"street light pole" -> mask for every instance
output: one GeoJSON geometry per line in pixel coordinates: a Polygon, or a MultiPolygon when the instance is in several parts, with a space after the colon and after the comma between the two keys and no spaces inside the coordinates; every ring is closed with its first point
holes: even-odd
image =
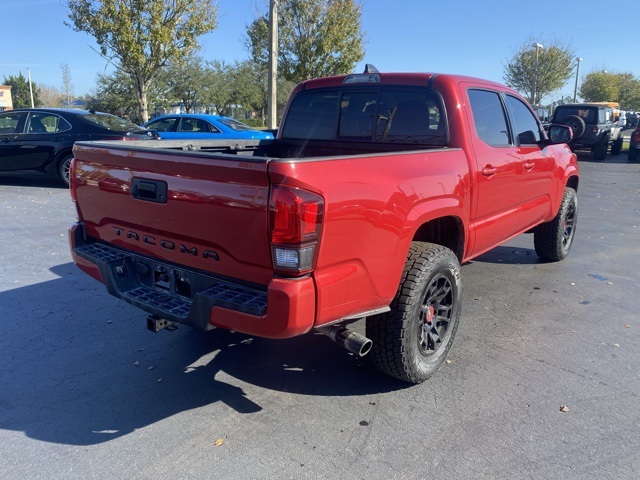
{"type": "Polygon", "coordinates": [[[576,103],[577,97],[578,80],[579,76],[579,66],[581,61],[583,61],[582,57],[577,57],[576,60],[576,73],[575,86],[574,91],[573,102],[576,103]]]}
{"type": "Polygon", "coordinates": [[[539,53],[539,49],[540,49],[544,48],[542,44],[538,43],[536,43],[533,45],[536,50],[535,69],[534,80],[534,84],[532,94],[532,105],[536,105],[537,84],[538,78],[538,71],[539,53]]]}
{"type": "Polygon", "coordinates": [[[268,109],[267,114],[268,124],[268,128],[273,130],[277,128],[277,87],[278,37],[277,39],[278,31],[278,0],[270,0],[269,29],[269,54],[268,77],[268,109]]]}

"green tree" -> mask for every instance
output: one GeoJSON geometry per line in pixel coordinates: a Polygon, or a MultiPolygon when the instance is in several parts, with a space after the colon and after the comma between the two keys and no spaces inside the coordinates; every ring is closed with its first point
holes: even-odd
{"type": "MultiPolygon", "coordinates": [[[[31,95],[28,80],[21,72],[16,76],[12,75],[4,76],[3,85],[12,86],[11,92],[14,108],[31,108],[31,95]]],[[[31,89],[33,93],[34,105],[40,105],[39,90],[35,82],[31,81],[31,89]]]]}
{"type": "MultiPolygon", "coordinates": [[[[135,123],[144,123],[139,115],[139,108],[135,86],[130,76],[120,70],[116,70],[113,74],[98,74],[96,81],[96,89],[92,94],[82,98],[87,109],[114,114],[128,118],[135,123]]],[[[162,77],[159,73],[151,84],[148,91],[148,102],[153,107],[163,107],[168,106],[166,87],[166,83],[161,81],[162,77]]]]}
{"type": "Polygon", "coordinates": [[[158,80],[158,84],[166,83],[167,93],[173,99],[178,100],[182,103],[187,113],[191,113],[196,104],[203,100],[203,95],[206,89],[206,72],[201,58],[195,56],[174,62],[166,69],[158,80]]]}
{"type": "Polygon", "coordinates": [[[633,110],[640,110],[640,79],[635,77],[630,73],[611,73],[604,70],[598,70],[585,75],[579,91],[581,97],[590,102],[615,101],[619,103],[622,109],[633,110]]]}
{"type": "Polygon", "coordinates": [[[217,25],[217,7],[213,0],[77,0],[68,0],[70,27],[77,32],[86,32],[94,37],[99,47],[99,53],[110,61],[118,60],[116,66],[130,77],[134,86],[138,104],[139,115],[142,121],[148,120],[148,91],[154,77],[167,64],[187,57],[199,48],[197,41],[198,37],[215,29],[217,25]]]}
{"type": "Polygon", "coordinates": [[[544,48],[535,48],[536,42],[530,38],[519,46],[517,50],[510,59],[505,67],[503,78],[507,85],[519,91],[526,96],[531,104],[538,104],[544,96],[562,88],[574,74],[575,68],[575,54],[569,46],[558,41],[544,40],[544,48]],[[533,93],[535,89],[535,98],[533,93]]]}
{"type": "MultiPolygon", "coordinates": [[[[364,58],[363,34],[361,26],[362,5],[355,0],[280,0],[278,11],[278,63],[279,75],[291,82],[297,83],[305,79],[351,72],[357,63],[364,58]]],[[[268,60],[269,30],[268,17],[266,13],[247,27],[245,45],[251,55],[254,62],[266,65],[268,60]]]]}

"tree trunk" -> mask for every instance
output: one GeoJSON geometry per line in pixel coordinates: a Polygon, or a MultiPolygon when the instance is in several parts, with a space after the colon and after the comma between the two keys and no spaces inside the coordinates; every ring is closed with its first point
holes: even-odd
{"type": "Polygon", "coordinates": [[[146,80],[140,77],[135,77],[134,81],[136,88],[136,92],[138,99],[139,108],[140,124],[147,122],[149,120],[147,96],[148,88],[150,84],[150,80],[146,80]]]}

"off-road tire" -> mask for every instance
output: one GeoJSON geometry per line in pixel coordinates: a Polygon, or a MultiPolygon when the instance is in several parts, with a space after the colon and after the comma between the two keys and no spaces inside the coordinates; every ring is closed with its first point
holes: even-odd
{"type": "Polygon", "coordinates": [[[620,133],[620,136],[614,141],[613,142],[611,148],[611,155],[614,156],[618,155],[621,153],[623,141],[622,133],[620,133]]]}
{"type": "Polygon", "coordinates": [[[459,261],[452,251],[443,246],[422,242],[412,242],[397,293],[391,305],[391,311],[367,319],[366,334],[374,342],[370,355],[376,367],[385,373],[401,380],[413,383],[421,383],[435,373],[443,363],[452,345],[458,326],[461,310],[462,286],[459,261]]]}
{"type": "Polygon", "coordinates": [[[578,208],[577,195],[574,189],[568,187],[565,188],[563,198],[558,212],[555,218],[549,222],[537,226],[534,230],[534,244],[537,255],[544,260],[555,261],[559,261],[563,259],[568,255],[574,239],[578,215],[578,208]]]}
{"type": "Polygon", "coordinates": [[[57,171],[58,177],[65,185],[69,186],[70,165],[73,155],[71,154],[66,154],[60,158],[57,163],[57,171]]]}
{"type": "Polygon", "coordinates": [[[605,159],[607,151],[608,145],[608,139],[604,137],[601,141],[592,148],[592,152],[595,160],[601,161],[605,159]]]}
{"type": "Polygon", "coordinates": [[[580,116],[574,115],[570,115],[560,120],[559,124],[568,126],[572,129],[573,136],[572,140],[576,140],[582,137],[586,130],[586,125],[584,121],[580,116]]]}

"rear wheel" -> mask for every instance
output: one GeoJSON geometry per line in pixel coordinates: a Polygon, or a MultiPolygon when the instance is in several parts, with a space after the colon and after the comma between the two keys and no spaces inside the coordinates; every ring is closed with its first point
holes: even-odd
{"type": "Polygon", "coordinates": [[[577,195],[575,190],[567,187],[565,189],[560,208],[555,218],[549,222],[540,225],[534,229],[534,244],[536,253],[543,259],[553,261],[558,261],[564,259],[568,254],[574,239],[578,213],[577,195]]]}
{"type": "Polygon", "coordinates": [[[620,134],[619,138],[615,140],[612,144],[611,149],[611,155],[619,155],[622,149],[623,139],[622,134],[620,134]]]}
{"type": "Polygon", "coordinates": [[[443,363],[451,347],[458,326],[461,309],[461,300],[462,286],[458,260],[451,250],[442,246],[421,242],[414,242],[411,246],[398,291],[392,303],[390,312],[372,317],[367,319],[366,330],[367,335],[373,342],[371,355],[375,364],[381,371],[399,379],[413,383],[420,383],[435,373],[443,363]]]}
{"type": "Polygon", "coordinates": [[[603,160],[607,157],[606,156],[608,145],[608,140],[607,138],[603,138],[599,143],[592,148],[592,152],[594,156],[594,159],[599,160],[603,160]]]}
{"type": "Polygon", "coordinates": [[[628,161],[633,162],[637,161],[638,159],[638,149],[635,149],[630,147],[628,151],[628,161]]]}
{"type": "Polygon", "coordinates": [[[57,170],[58,176],[68,187],[70,179],[70,172],[70,166],[73,155],[71,154],[67,154],[61,158],[58,162],[57,170]]]}

